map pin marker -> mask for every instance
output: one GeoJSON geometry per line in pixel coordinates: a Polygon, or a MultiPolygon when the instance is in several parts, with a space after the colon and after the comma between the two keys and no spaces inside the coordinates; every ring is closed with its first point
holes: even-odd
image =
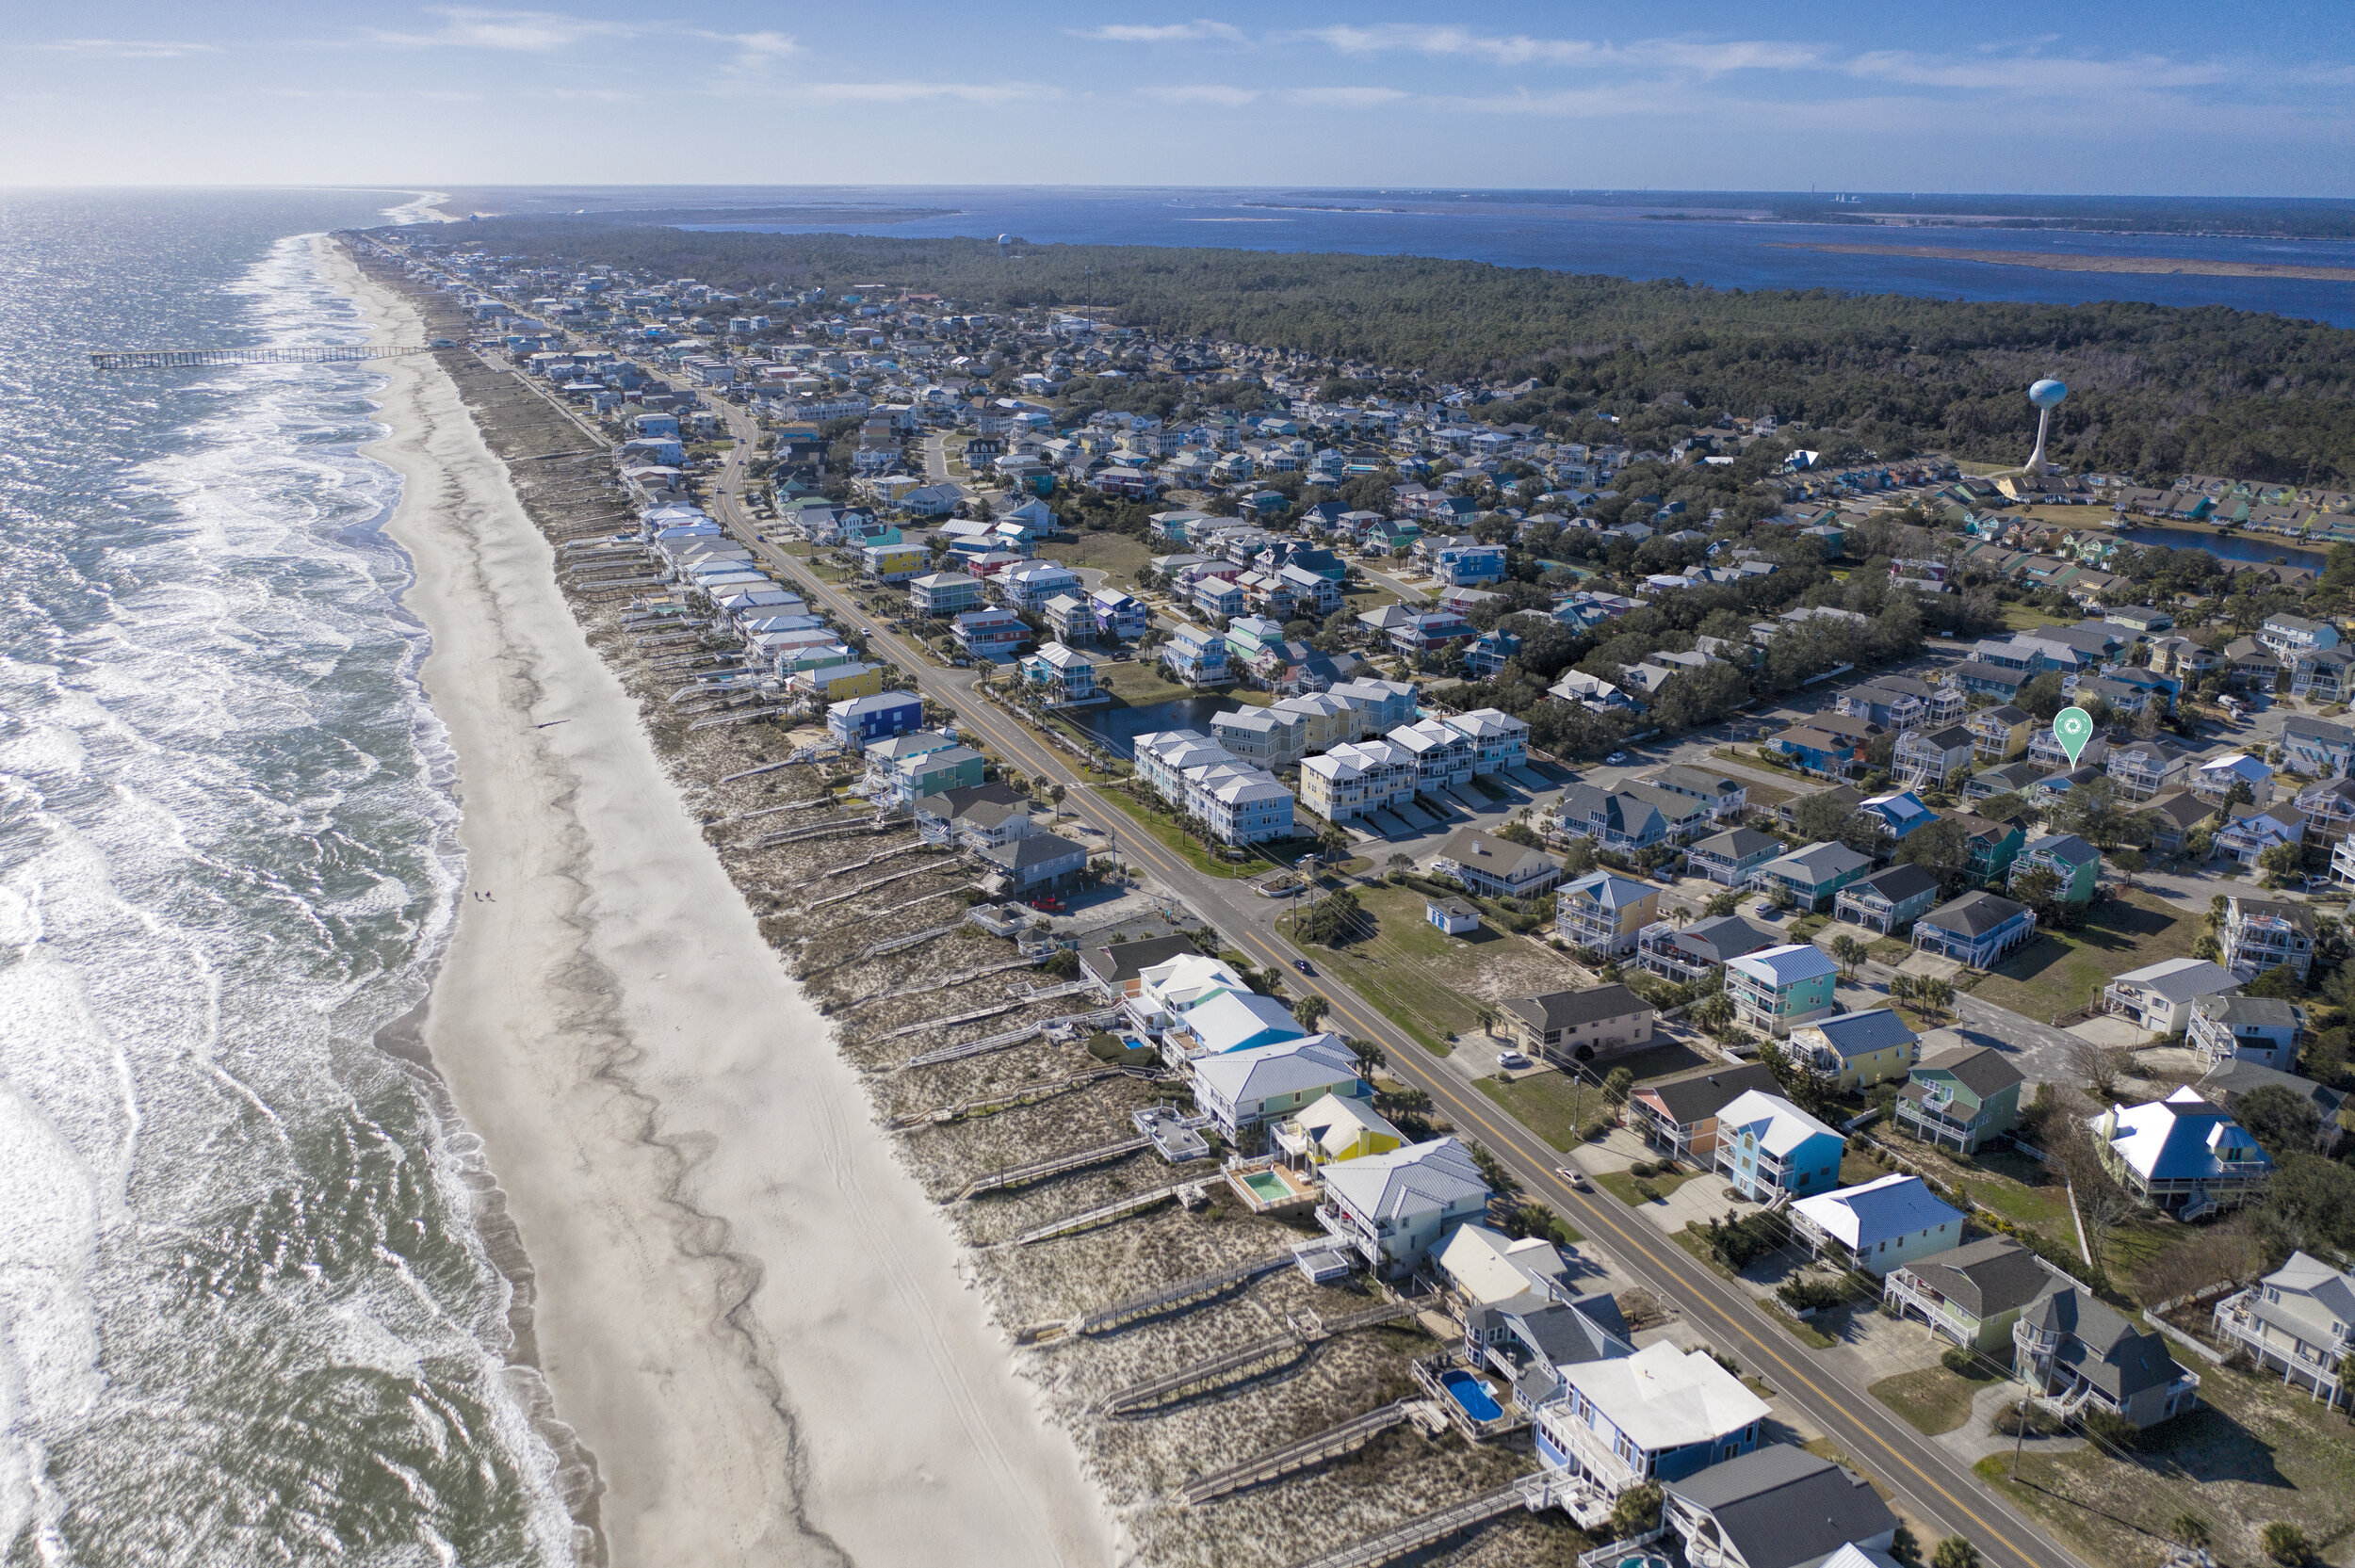
{"type": "Polygon", "coordinates": [[[2054,735],[2074,768],[2080,754],[2093,735],[2094,724],[2090,715],[2081,708],[2073,706],[2061,710],[2053,722],[2054,735]]]}

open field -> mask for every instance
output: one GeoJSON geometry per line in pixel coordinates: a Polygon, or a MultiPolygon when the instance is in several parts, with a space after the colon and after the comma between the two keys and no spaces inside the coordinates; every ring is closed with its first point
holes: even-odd
{"type": "Polygon", "coordinates": [[[1486,926],[1466,938],[1447,936],[1423,920],[1423,894],[1404,886],[1355,890],[1373,928],[1359,940],[1341,947],[1321,949],[1320,966],[1327,966],[1423,1046],[1443,1055],[1450,1046],[1449,1036],[1477,1029],[1477,1010],[1502,998],[1589,984],[1584,971],[1552,950],[1486,926]]]}
{"type": "Polygon", "coordinates": [[[1883,1379],[1870,1385],[1870,1393],[1924,1434],[1934,1435],[1960,1428],[1969,1416],[1973,1399],[1993,1378],[1967,1379],[1940,1365],[1883,1379]]]}
{"type": "Polygon", "coordinates": [[[2176,1517],[2188,1512],[2205,1522],[2219,1561],[2251,1563],[2266,1560],[2259,1537],[2266,1524],[2281,1520],[2298,1526],[2323,1561],[2342,1561],[2355,1525],[2355,1448],[2346,1417],[2270,1382],[2200,1363],[2201,1408],[2145,1432],[2136,1454],[2115,1458],[2093,1447],[2061,1455],[2031,1455],[2022,1460],[2018,1481],[2009,1480],[2010,1455],[1992,1456],[1977,1465],[1981,1477],[2097,1564],[2140,1568],[2165,1554],[2164,1533],[2176,1517]]]}
{"type": "Polygon", "coordinates": [[[1193,695],[1193,689],[1169,678],[1160,664],[1141,659],[1099,662],[1096,667],[1096,680],[1099,687],[1112,692],[1129,706],[1143,706],[1193,695]]]}
{"type": "Polygon", "coordinates": [[[2188,956],[2203,929],[2199,915],[2177,909],[2147,889],[2135,889],[2096,907],[2086,925],[2075,931],[2048,931],[1980,979],[1971,990],[1980,998],[2040,1022],[2087,1004],[2119,973],[2170,958],[2188,956]]]}
{"type": "Polygon", "coordinates": [[[1512,1080],[1484,1076],[1474,1081],[1481,1091],[1519,1119],[1557,1150],[1567,1151],[1578,1145],[1577,1127],[1595,1120],[1609,1107],[1601,1091],[1590,1086],[1582,1086],[1564,1074],[1550,1072],[1512,1080]]]}
{"type": "Polygon", "coordinates": [[[2001,606],[2005,628],[2011,632],[2029,631],[2041,626],[2073,624],[2075,621],[2053,614],[2022,603],[2007,603],[2001,606]]]}
{"type": "Polygon", "coordinates": [[[1627,1172],[1611,1172],[1594,1177],[1596,1183],[1632,1207],[1664,1200],[1686,1183],[1698,1178],[1701,1172],[1690,1172],[1639,1178],[1627,1172]]]}
{"type": "Polygon", "coordinates": [[[1137,574],[1148,566],[1152,551],[1146,541],[1112,530],[1094,530],[1050,541],[1040,552],[1073,569],[1083,567],[1104,570],[1125,589],[1134,583],[1137,574]]]}

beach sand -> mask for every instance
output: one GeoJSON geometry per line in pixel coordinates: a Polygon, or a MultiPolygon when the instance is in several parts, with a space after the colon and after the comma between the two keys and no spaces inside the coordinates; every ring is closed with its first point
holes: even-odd
{"type": "MultiPolygon", "coordinates": [[[[417,563],[406,603],[433,634],[423,680],[456,754],[471,890],[428,1007],[423,1040],[500,1184],[537,1283],[530,1338],[560,1417],[595,1457],[601,1525],[613,1564],[1096,1564],[1125,1556],[1072,1443],[1014,1371],[1012,1350],[964,1281],[950,1227],[895,1159],[865,1096],[658,765],[630,699],[588,645],[555,585],[551,555],[441,369],[423,356],[392,360],[381,415],[394,434],[368,450],[404,477],[391,534],[417,563]]],[[[320,263],[391,339],[420,336],[414,314],[321,240],[320,263]]]]}

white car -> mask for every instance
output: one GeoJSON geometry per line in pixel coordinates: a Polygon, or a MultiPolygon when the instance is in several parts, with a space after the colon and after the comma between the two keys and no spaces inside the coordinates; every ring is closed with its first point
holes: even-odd
{"type": "Polygon", "coordinates": [[[1517,1070],[1528,1068],[1534,1065],[1532,1059],[1519,1050],[1504,1050],[1497,1054],[1497,1064],[1501,1069],[1517,1070]]]}
{"type": "Polygon", "coordinates": [[[1606,765],[1623,765],[1629,760],[1627,753],[1620,752],[1615,752],[1605,758],[1606,765]]]}
{"type": "Polygon", "coordinates": [[[1587,1190],[1588,1185],[1586,1176],[1584,1172],[1573,1168],[1564,1167],[1555,1167],[1555,1173],[1575,1189],[1583,1191],[1587,1190]]]}

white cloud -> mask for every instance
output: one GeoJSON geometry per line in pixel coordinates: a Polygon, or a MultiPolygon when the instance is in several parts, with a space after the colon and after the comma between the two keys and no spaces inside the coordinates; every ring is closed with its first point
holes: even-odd
{"type": "Polygon", "coordinates": [[[1410,96],[1402,89],[1366,86],[1290,89],[1284,95],[1287,102],[1303,106],[1343,107],[1369,107],[1397,102],[1410,96]]]}
{"type": "Polygon", "coordinates": [[[1232,43],[1242,43],[1247,41],[1241,30],[1227,24],[1208,20],[1163,24],[1107,24],[1082,29],[1066,29],[1073,36],[1098,41],[1150,43],[1217,40],[1232,43]]]}
{"type": "Polygon", "coordinates": [[[218,46],[200,42],[167,40],[134,40],[89,38],[55,40],[37,46],[47,50],[95,57],[117,58],[174,58],[195,54],[217,54],[222,52],[218,46]]]}
{"type": "Polygon", "coordinates": [[[1486,35],[1451,24],[1388,24],[1371,26],[1335,25],[1299,35],[1322,42],[1341,53],[1361,57],[1389,53],[1411,53],[1435,57],[1470,58],[1500,66],[1546,65],[1602,65],[1662,68],[1712,76],[1742,70],[1791,70],[1819,64],[1822,52],[1811,46],[1746,40],[1715,41],[1671,39],[1642,40],[1623,45],[1604,41],[1535,38],[1525,35],[1486,35]]]}
{"type": "Polygon", "coordinates": [[[1139,89],[1142,94],[1166,104],[1177,105],[1201,103],[1238,106],[1256,102],[1261,95],[1258,90],[1222,84],[1173,84],[1148,86],[1139,89]]]}
{"type": "Polygon", "coordinates": [[[1848,75],[1899,85],[1971,90],[2053,94],[2127,90],[2152,90],[2208,86],[2241,77],[2242,71],[2220,62],[2181,62],[2155,56],[2103,59],[2029,55],[1973,58],[1934,57],[1903,51],[1884,51],[1857,56],[1841,67],[1848,75]]]}
{"type": "Polygon", "coordinates": [[[1055,89],[1028,84],[977,84],[907,81],[886,82],[842,82],[798,84],[792,90],[827,101],[901,103],[947,100],[981,104],[993,104],[1057,96],[1055,89]]]}

